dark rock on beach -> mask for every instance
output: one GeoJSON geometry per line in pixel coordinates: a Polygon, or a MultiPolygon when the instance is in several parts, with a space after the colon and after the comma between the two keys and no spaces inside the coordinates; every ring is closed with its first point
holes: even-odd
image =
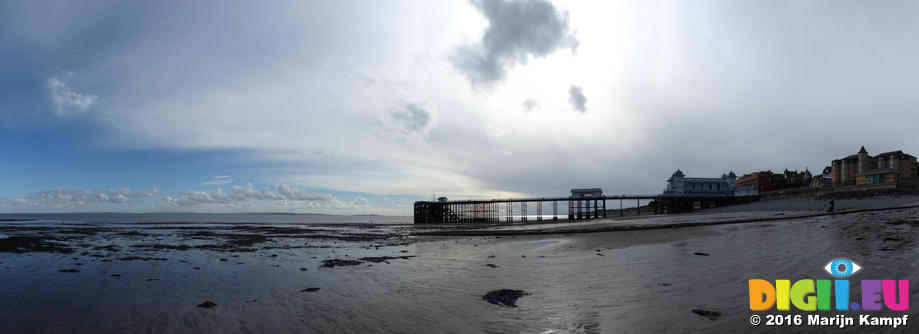
{"type": "Polygon", "coordinates": [[[696,252],[694,253],[693,254],[693,255],[704,256],[710,256],[710,254],[702,252],[696,252]]]}
{"type": "Polygon", "coordinates": [[[490,264],[486,264],[484,265],[492,268],[496,268],[500,267],[494,264],[488,263],[490,264]]]}
{"type": "Polygon", "coordinates": [[[131,256],[127,257],[120,258],[117,260],[124,261],[168,261],[168,259],[164,258],[144,257],[134,256],[131,256]]]}
{"type": "Polygon", "coordinates": [[[210,301],[206,301],[202,303],[195,306],[202,308],[211,308],[218,305],[215,303],[210,301]]]}
{"type": "Polygon", "coordinates": [[[338,266],[349,266],[358,265],[364,262],[360,261],[354,260],[352,260],[332,259],[328,259],[330,260],[322,260],[323,264],[319,267],[330,267],[330,268],[338,266]]]}
{"type": "Polygon", "coordinates": [[[718,319],[721,315],[721,313],[716,311],[711,311],[696,309],[692,309],[691,312],[700,316],[706,317],[710,320],[714,321],[718,319]]]}
{"type": "Polygon", "coordinates": [[[321,290],[319,289],[321,288],[314,287],[310,287],[302,290],[299,292],[313,292],[321,290]]]}
{"type": "Polygon", "coordinates": [[[75,269],[60,269],[59,272],[66,273],[76,273],[80,272],[79,270],[75,269]]]}
{"type": "Polygon", "coordinates": [[[177,250],[182,251],[191,249],[192,247],[185,245],[179,245],[157,244],[137,244],[130,247],[135,248],[143,248],[149,250],[177,250]]]}
{"type": "Polygon", "coordinates": [[[488,302],[493,304],[507,306],[512,307],[516,307],[516,300],[522,296],[531,295],[523,290],[501,289],[489,292],[482,297],[482,299],[488,302]]]}
{"type": "Polygon", "coordinates": [[[408,259],[416,256],[400,256],[392,257],[386,256],[382,256],[380,257],[364,257],[359,259],[359,260],[368,262],[379,263],[390,260],[397,259],[408,259]]]}

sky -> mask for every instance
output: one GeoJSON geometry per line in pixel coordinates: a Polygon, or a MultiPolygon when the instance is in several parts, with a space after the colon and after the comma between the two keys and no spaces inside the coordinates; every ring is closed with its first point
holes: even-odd
{"type": "Polygon", "coordinates": [[[822,170],[833,159],[853,154],[863,145],[873,154],[897,149],[918,156],[919,48],[919,3],[907,1],[552,1],[540,0],[402,1],[49,1],[0,1],[0,212],[116,211],[121,212],[292,212],[408,215],[413,201],[444,195],[452,199],[566,195],[570,188],[602,187],[607,194],[657,194],[677,167],[693,177],[715,177],[732,170],[739,175],[760,170],[822,170]]]}

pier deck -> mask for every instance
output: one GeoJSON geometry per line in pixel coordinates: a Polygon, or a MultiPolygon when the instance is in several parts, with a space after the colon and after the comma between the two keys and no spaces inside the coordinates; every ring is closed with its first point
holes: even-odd
{"type": "MultiPolygon", "coordinates": [[[[704,208],[734,204],[740,202],[748,202],[757,200],[759,196],[741,197],[722,195],[619,195],[581,198],[561,197],[521,198],[441,201],[419,201],[414,203],[414,224],[512,222],[516,221],[525,222],[532,218],[539,222],[545,219],[558,220],[560,216],[572,220],[607,218],[608,212],[607,205],[608,201],[619,201],[619,213],[623,214],[623,201],[635,201],[637,207],[641,207],[641,200],[647,201],[655,214],[675,213],[704,208]],[[562,213],[559,209],[559,202],[567,202],[567,209],[562,213]],[[551,203],[551,216],[544,209],[547,203],[551,203]],[[527,213],[535,205],[535,215],[527,213]]],[[[636,214],[642,213],[638,209],[636,214]]]]}

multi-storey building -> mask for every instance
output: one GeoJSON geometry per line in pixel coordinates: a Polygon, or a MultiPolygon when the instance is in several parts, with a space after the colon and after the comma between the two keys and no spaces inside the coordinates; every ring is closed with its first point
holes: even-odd
{"type": "Polygon", "coordinates": [[[875,156],[870,156],[863,145],[858,153],[849,156],[831,161],[833,186],[881,184],[907,185],[911,186],[915,185],[919,168],[916,157],[905,153],[900,150],[882,153],[875,156]]]}
{"type": "Polygon", "coordinates": [[[750,187],[754,187],[760,193],[767,192],[773,190],[770,173],[758,172],[747,174],[738,178],[736,182],[737,186],[750,187]]]}

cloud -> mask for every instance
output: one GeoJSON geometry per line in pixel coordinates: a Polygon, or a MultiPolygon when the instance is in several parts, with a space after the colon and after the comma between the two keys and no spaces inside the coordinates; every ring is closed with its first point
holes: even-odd
{"type": "Polygon", "coordinates": [[[541,107],[540,103],[534,99],[530,98],[527,98],[523,103],[524,113],[528,113],[533,111],[537,111],[542,108],[541,107]]]}
{"type": "Polygon", "coordinates": [[[364,197],[358,196],[352,202],[353,205],[356,206],[363,207],[370,206],[369,200],[364,197]]]}
{"type": "Polygon", "coordinates": [[[286,184],[276,184],[276,189],[281,198],[285,199],[301,201],[328,201],[332,200],[334,196],[329,194],[321,193],[309,193],[304,190],[292,187],[286,184]]]}
{"type": "Polygon", "coordinates": [[[398,104],[392,107],[384,114],[383,119],[384,128],[390,135],[404,140],[424,142],[424,138],[433,126],[434,122],[434,116],[425,103],[408,102],[398,104]]]}
{"type": "MultiPolygon", "coordinates": [[[[337,212],[373,208],[370,202],[365,196],[357,196],[349,201],[327,193],[311,192],[283,183],[257,190],[250,182],[244,186],[233,186],[227,192],[220,188],[212,191],[184,191],[160,196],[161,192],[157,189],[134,191],[128,188],[110,189],[101,191],[84,189],[58,189],[37,192],[23,197],[0,198],[0,210],[14,212],[34,211],[62,211],[137,210],[141,208],[138,204],[146,204],[142,207],[165,211],[197,209],[214,212],[224,212],[237,210],[268,211],[320,211],[337,212]],[[160,199],[145,203],[144,200],[157,197],[160,199]]],[[[215,177],[215,179],[226,179],[230,177],[215,177]]]]}
{"type": "Polygon", "coordinates": [[[213,204],[215,203],[224,204],[232,202],[231,198],[219,188],[215,192],[197,191],[188,191],[181,193],[167,195],[163,197],[163,201],[168,204],[185,207],[203,204],[213,204]]]}
{"type": "Polygon", "coordinates": [[[582,112],[582,113],[586,112],[586,98],[583,93],[581,86],[571,85],[568,91],[569,101],[576,111],[582,112]]]}
{"type": "MultiPolygon", "coordinates": [[[[619,193],[657,192],[677,166],[695,176],[717,176],[727,169],[743,171],[821,168],[834,158],[854,153],[861,145],[919,153],[919,141],[910,138],[912,122],[857,122],[866,110],[883,119],[914,120],[919,96],[910,90],[919,83],[919,44],[911,42],[919,26],[910,5],[866,8],[855,3],[834,3],[830,13],[824,3],[787,2],[780,5],[635,1],[615,2],[554,2],[556,9],[569,11],[569,30],[578,29],[578,55],[569,62],[569,48],[557,49],[543,59],[526,52],[531,65],[523,65],[505,50],[521,50],[519,42],[505,47],[485,40],[503,21],[482,14],[487,2],[291,2],[267,7],[252,3],[216,7],[206,2],[190,2],[180,9],[154,1],[130,6],[69,6],[68,10],[50,11],[32,1],[20,1],[0,9],[0,39],[15,47],[4,49],[0,86],[17,89],[0,89],[0,117],[47,107],[48,112],[35,113],[42,123],[55,114],[46,82],[55,74],[77,94],[100,96],[85,112],[86,122],[69,122],[62,134],[76,134],[74,145],[87,148],[110,147],[111,157],[131,157],[151,149],[208,158],[197,164],[211,176],[241,169],[264,180],[361,193],[412,194],[447,193],[451,198],[490,197],[498,192],[557,195],[575,187],[599,187],[619,193]],[[487,99],[471,90],[466,76],[450,61],[418,61],[412,55],[425,52],[453,55],[462,49],[495,66],[509,86],[487,99]],[[405,110],[398,98],[425,102],[433,117],[426,134],[408,131],[412,122],[396,125],[398,136],[425,139],[423,150],[381,136],[382,122],[390,108],[405,110]],[[564,84],[577,84],[591,92],[589,120],[570,109],[564,84]],[[830,137],[839,139],[781,155],[782,149],[803,140],[830,137]],[[538,100],[544,110],[525,117],[520,104],[529,96],[538,100]],[[755,151],[723,138],[740,138],[770,143],[755,151]],[[482,24],[470,39],[461,40],[471,16],[482,24]],[[711,154],[688,154],[681,147],[719,147],[711,154]],[[722,126],[738,119],[764,125],[752,128],[722,126]],[[724,130],[711,133],[692,133],[712,122],[724,130]],[[493,154],[499,148],[513,153],[513,164],[493,154]],[[426,13],[411,20],[391,20],[401,13],[426,13]],[[92,74],[67,77],[55,69],[92,74]],[[335,155],[314,154],[315,149],[334,150],[335,155]],[[609,142],[596,155],[596,142],[609,142]],[[351,73],[372,73],[366,81],[351,73]],[[871,19],[885,14],[884,25],[871,19]],[[680,148],[665,145],[673,141],[684,143],[680,148]],[[784,128],[783,136],[775,136],[774,128],[784,128]],[[118,31],[117,37],[98,32],[118,31]]],[[[168,192],[217,189],[200,185],[203,179],[168,192]]],[[[42,150],[41,144],[23,140],[23,150],[42,150]]],[[[118,182],[123,175],[113,173],[97,182],[118,182]]],[[[149,177],[176,178],[166,169],[149,177]]],[[[48,132],[24,129],[23,134],[45,136],[48,132]]],[[[87,164],[87,173],[106,168],[87,164]]],[[[23,169],[41,163],[25,159],[23,169]]],[[[22,184],[41,184],[43,180],[23,180],[22,184]]],[[[112,164],[106,158],[93,164],[112,164]]]]}
{"type": "MultiPolygon", "coordinates": [[[[239,204],[254,201],[271,200],[296,199],[289,195],[294,192],[288,185],[276,185],[276,191],[280,194],[275,194],[268,186],[260,190],[256,190],[250,182],[245,186],[233,186],[229,192],[225,192],[220,188],[214,191],[188,191],[177,193],[167,195],[163,197],[162,202],[170,206],[189,207],[210,204],[239,204]]],[[[326,197],[322,196],[317,196],[314,200],[320,200],[326,197]]]]}
{"type": "Polygon", "coordinates": [[[202,183],[200,184],[205,186],[212,185],[223,185],[231,183],[235,182],[234,181],[234,180],[228,176],[215,176],[210,180],[202,183]]]}
{"type": "Polygon", "coordinates": [[[223,211],[235,209],[260,210],[277,210],[292,211],[306,209],[330,209],[334,210],[366,208],[370,206],[369,201],[364,197],[359,196],[349,202],[327,193],[311,192],[282,183],[276,185],[272,188],[266,187],[261,190],[256,189],[249,183],[245,186],[233,186],[230,191],[224,191],[220,188],[213,191],[187,191],[163,196],[161,204],[170,208],[198,208],[219,211],[223,211]]]}
{"type": "Polygon", "coordinates": [[[133,191],[128,188],[122,188],[118,189],[110,189],[103,191],[98,191],[82,189],[61,189],[42,191],[23,197],[9,198],[0,201],[0,206],[9,208],[28,209],[69,208],[78,208],[90,205],[104,203],[123,204],[137,199],[152,198],[158,196],[161,192],[155,188],[149,190],[133,191]]]}
{"type": "Polygon", "coordinates": [[[471,45],[462,45],[457,48],[452,60],[454,66],[466,76],[474,86],[489,86],[504,79],[509,69],[519,65],[526,65],[530,57],[545,57],[560,49],[570,48],[575,53],[579,42],[569,28],[567,11],[556,9],[552,3],[544,0],[526,0],[518,1],[496,0],[479,0],[470,2],[488,21],[488,25],[479,43],[471,45]]]}
{"type": "Polygon", "coordinates": [[[60,77],[53,77],[47,80],[46,88],[50,98],[54,106],[55,111],[58,116],[73,116],[87,111],[97,101],[98,96],[80,93],[76,91],[60,77]]]}
{"type": "Polygon", "coordinates": [[[318,148],[314,148],[311,152],[315,155],[319,156],[323,156],[334,155],[335,153],[334,151],[326,149],[318,148]]]}

